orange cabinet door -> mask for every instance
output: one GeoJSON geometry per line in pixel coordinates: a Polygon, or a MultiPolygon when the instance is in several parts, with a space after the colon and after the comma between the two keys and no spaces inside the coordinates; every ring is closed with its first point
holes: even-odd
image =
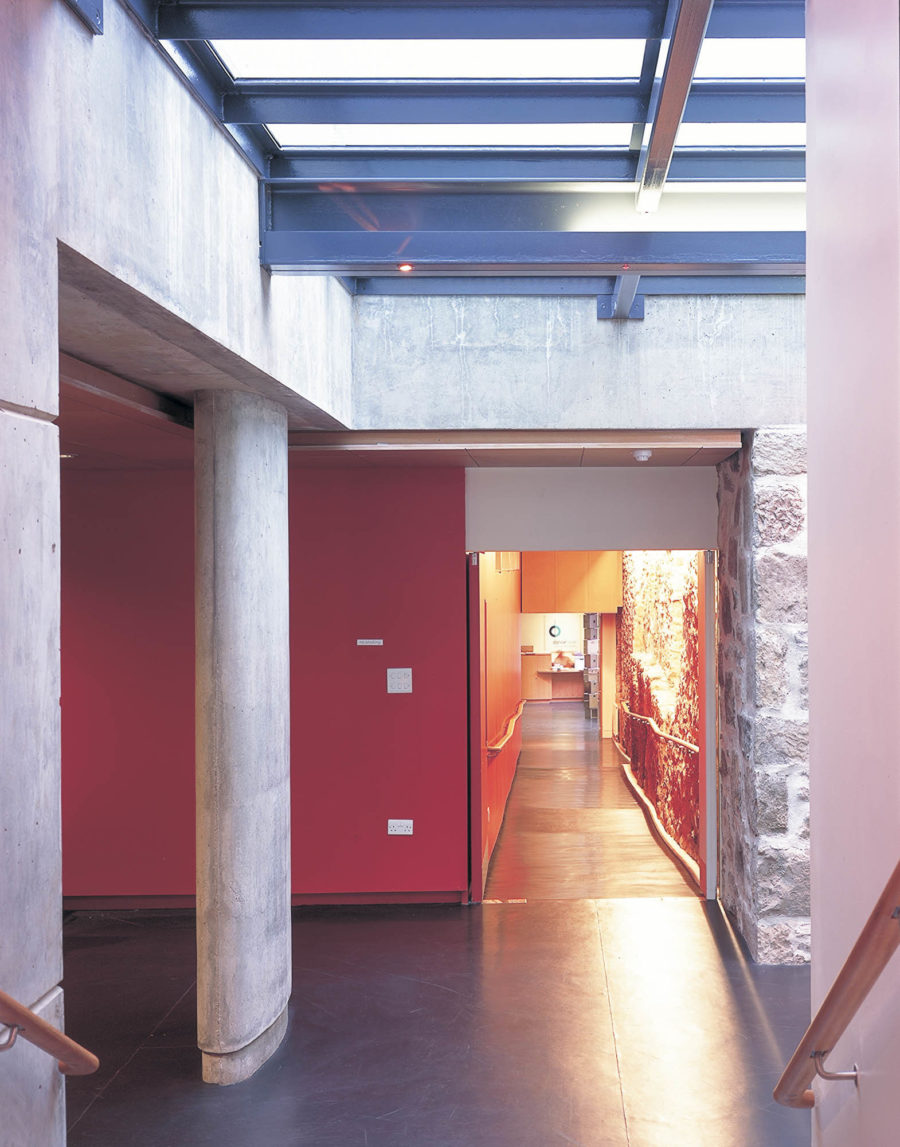
{"type": "Polygon", "coordinates": [[[561,613],[581,613],[593,611],[594,607],[590,603],[589,577],[590,555],[588,551],[565,551],[557,553],[556,584],[557,589],[556,596],[557,601],[556,610],[561,613]]]}
{"type": "Polygon", "coordinates": [[[552,551],[522,552],[521,582],[522,586],[522,613],[550,613],[559,611],[556,601],[556,553],[552,551]]]}

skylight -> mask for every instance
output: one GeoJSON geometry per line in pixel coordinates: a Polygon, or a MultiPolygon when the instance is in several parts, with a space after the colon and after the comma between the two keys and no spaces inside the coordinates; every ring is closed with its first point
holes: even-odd
{"type": "Polygon", "coordinates": [[[783,78],[799,79],[805,77],[805,41],[796,39],[760,39],[705,39],[701,49],[694,78],[704,79],[783,78]]]}
{"type": "Polygon", "coordinates": [[[778,147],[805,147],[806,125],[802,123],[681,123],[676,139],[676,147],[702,147],[706,148],[747,147],[765,148],[778,147]]]}
{"type": "Polygon", "coordinates": [[[361,41],[288,41],[213,41],[212,46],[235,79],[410,78],[637,78],[640,74],[645,44],[639,40],[551,40],[547,41],[425,40],[415,41],[379,40],[377,46],[361,41]]]}
{"type": "Polygon", "coordinates": [[[633,127],[629,124],[605,124],[295,124],[267,125],[269,131],[281,148],[348,147],[510,147],[605,147],[628,148],[633,127]]]}

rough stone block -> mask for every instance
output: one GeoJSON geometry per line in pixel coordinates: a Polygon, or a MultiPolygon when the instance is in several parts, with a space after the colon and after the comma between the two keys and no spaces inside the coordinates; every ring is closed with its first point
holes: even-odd
{"type": "Polygon", "coordinates": [[[756,959],[762,964],[802,965],[810,962],[810,926],[809,919],[800,918],[777,921],[761,921],[757,930],[757,946],[756,959]]]}
{"type": "Polygon", "coordinates": [[[796,761],[806,761],[808,757],[809,731],[808,720],[804,718],[789,718],[762,714],[758,716],[755,732],[755,760],[758,765],[782,765],[787,762],[796,761]]]}
{"type": "Polygon", "coordinates": [[[779,708],[786,702],[789,692],[789,682],[787,662],[788,642],[786,635],[782,631],[760,626],[756,630],[755,702],[757,706],[765,708],[779,708]]]}
{"type": "Polygon", "coordinates": [[[758,908],[761,916],[807,917],[809,913],[809,858],[807,849],[778,849],[770,847],[760,847],[757,871],[758,908]]]}
{"type": "Polygon", "coordinates": [[[752,719],[741,713],[738,718],[738,727],[740,751],[745,761],[749,761],[753,751],[754,735],[754,724],[752,719]]]}
{"type": "Polygon", "coordinates": [[[806,431],[801,427],[770,427],[758,430],[754,436],[751,454],[753,471],[755,475],[795,476],[805,474],[807,470],[806,431]]]}
{"type": "Polygon", "coordinates": [[[802,708],[807,709],[809,705],[808,688],[808,634],[805,629],[794,634],[793,641],[797,657],[794,679],[798,702],[802,708]]]}
{"type": "Polygon", "coordinates": [[[806,528],[806,497],[796,482],[784,481],[770,484],[757,484],[754,491],[755,527],[755,541],[758,546],[769,546],[794,541],[806,528]]]}
{"type": "Polygon", "coordinates": [[[807,619],[807,558],[803,555],[773,551],[762,555],[756,562],[754,603],[757,621],[775,623],[805,623],[807,619]]]}
{"type": "Polygon", "coordinates": [[[789,820],[789,803],[787,782],[783,776],[773,775],[763,773],[757,775],[757,791],[756,795],[757,817],[757,831],[764,834],[783,833],[788,830],[789,820]]]}

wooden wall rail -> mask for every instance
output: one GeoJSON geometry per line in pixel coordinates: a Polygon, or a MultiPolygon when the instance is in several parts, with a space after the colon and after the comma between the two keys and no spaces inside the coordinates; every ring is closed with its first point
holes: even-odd
{"type": "Polygon", "coordinates": [[[97,1057],[3,991],[0,991],[0,1023],[11,1029],[11,1035],[5,1046],[6,1051],[12,1047],[18,1035],[57,1059],[59,1070],[67,1075],[84,1075],[94,1073],[100,1065],[97,1057]]]}
{"type": "Polygon", "coordinates": [[[653,718],[632,712],[623,702],[617,700],[615,704],[618,709],[629,717],[648,724],[657,737],[680,746],[694,753],[699,753],[699,746],[687,741],[669,734],[661,730],[653,718]]]}
{"type": "Polygon", "coordinates": [[[521,716],[526,703],[523,699],[519,703],[516,709],[508,720],[503,735],[498,739],[486,745],[486,750],[489,756],[495,756],[502,750],[512,737],[516,724],[521,716]]]}
{"type": "Polygon", "coordinates": [[[787,1066],[774,1091],[774,1099],[782,1105],[802,1108],[814,1107],[815,1097],[810,1085],[828,1052],[832,1049],[855,1016],[857,1011],[900,944],[900,863],[897,864],[857,941],[787,1066]]]}

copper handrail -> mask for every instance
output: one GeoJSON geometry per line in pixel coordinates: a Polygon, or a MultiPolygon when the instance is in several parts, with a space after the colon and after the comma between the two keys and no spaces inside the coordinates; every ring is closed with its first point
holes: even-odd
{"type": "Polygon", "coordinates": [[[10,1035],[0,1051],[12,1048],[18,1035],[57,1059],[59,1070],[66,1075],[84,1075],[94,1073],[100,1065],[97,1057],[3,991],[0,991],[0,1024],[10,1028],[10,1035]]]}
{"type": "Polygon", "coordinates": [[[694,753],[699,753],[699,746],[665,732],[661,730],[653,718],[632,712],[623,702],[616,700],[615,704],[617,708],[631,718],[647,723],[658,737],[665,740],[678,745],[694,753]]]}
{"type": "Polygon", "coordinates": [[[855,1016],[857,1011],[900,944],[900,863],[898,863],[848,957],[784,1071],[774,1091],[774,1100],[785,1106],[809,1108],[815,1105],[815,1095],[809,1086],[817,1073],[824,1078],[856,1079],[856,1071],[835,1074],[824,1071],[823,1062],[855,1016]]]}
{"type": "Polygon", "coordinates": [[[504,734],[497,740],[486,745],[486,749],[489,756],[495,756],[502,750],[512,737],[517,722],[521,716],[525,706],[525,700],[522,700],[507,722],[504,734]]]}

